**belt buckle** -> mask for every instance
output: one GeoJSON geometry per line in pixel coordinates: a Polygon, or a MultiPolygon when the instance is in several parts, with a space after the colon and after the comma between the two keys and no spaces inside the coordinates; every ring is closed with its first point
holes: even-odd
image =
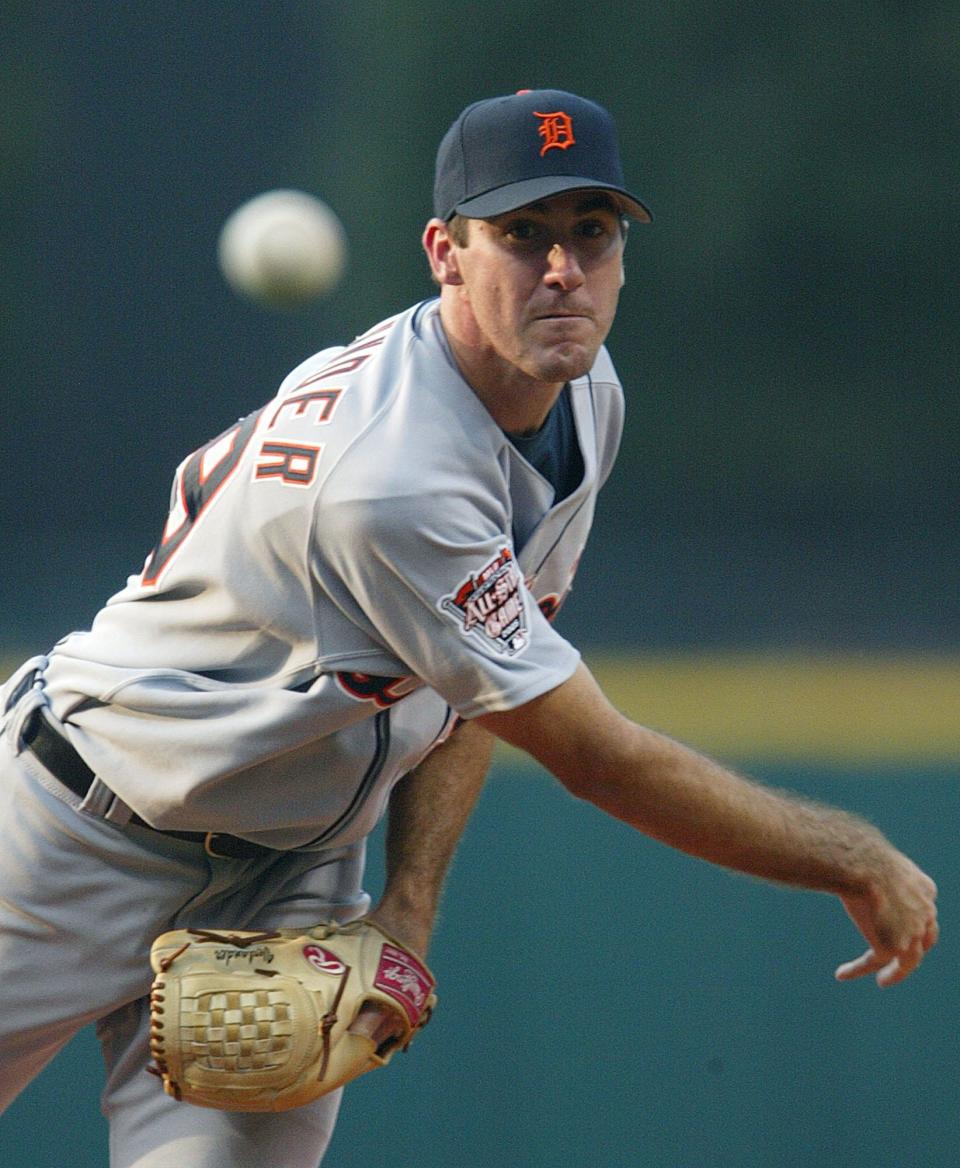
{"type": "Polygon", "coordinates": [[[213,858],[224,859],[252,859],[265,854],[269,851],[260,845],[226,833],[214,831],[208,831],[204,837],[204,848],[206,853],[213,858]]]}

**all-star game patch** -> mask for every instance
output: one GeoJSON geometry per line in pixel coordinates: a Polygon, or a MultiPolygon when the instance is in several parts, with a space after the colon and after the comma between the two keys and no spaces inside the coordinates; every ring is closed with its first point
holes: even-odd
{"type": "Polygon", "coordinates": [[[438,607],[457,618],[465,634],[477,635],[500,652],[512,656],[522,651],[528,643],[527,624],[520,573],[509,549],[504,547],[492,561],[461,584],[455,593],[442,597],[438,607]]]}

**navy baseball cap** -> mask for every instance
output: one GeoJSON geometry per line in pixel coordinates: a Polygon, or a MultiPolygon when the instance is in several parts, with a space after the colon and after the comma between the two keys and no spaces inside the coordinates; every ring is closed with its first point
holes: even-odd
{"type": "Polygon", "coordinates": [[[596,188],[613,193],[624,214],[648,223],[653,216],[641,200],[626,189],[614,120],[601,105],[564,91],[538,88],[472,103],[459,115],[442,140],[437,153],[434,193],[434,214],[445,221],[457,213],[472,218],[489,218],[565,191],[596,188]]]}

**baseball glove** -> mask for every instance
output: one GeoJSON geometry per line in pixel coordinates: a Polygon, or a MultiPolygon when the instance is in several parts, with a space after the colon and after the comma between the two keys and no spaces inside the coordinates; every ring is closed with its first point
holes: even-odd
{"type": "Polygon", "coordinates": [[[435,1004],[434,977],[418,957],[367,920],[347,924],[323,923],[302,933],[291,928],[270,932],[213,932],[189,929],[166,932],[153,943],[150,962],[156,975],[150,997],[152,1071],[162,1079],[166,1093],[181,1101],[228,1111],[282,1111],[308,1103],[368,1071],[387,1064],[397,1048],[405,1049],[429,1018],[435,1004]],[[362,1010],[386,1007],[385,1023],[378,1026],[373,1037],[350,1030],[362,1010]]]}

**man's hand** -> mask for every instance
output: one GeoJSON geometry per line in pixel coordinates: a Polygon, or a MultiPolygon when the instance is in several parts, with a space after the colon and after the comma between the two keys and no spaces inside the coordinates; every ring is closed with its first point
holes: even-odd
{"type": "Polygon", "coordinates": [[[939,934],[936,905],[937,888],[934,882],[907,858],[897,853],[897,870],[888,887],[857,895],[843,895],[841,899],[848,914],[871,946],[858,958],[840,965],[834,974],[838,980],[845,981],[875,973],[877,985],[884,987],[900,983],[919,966],[925,954],[937,941],[939,934]]]}
{"type": "Polygon", "coordinates": [[[357,1017],[348,1029],[350,1033],[370,1038],[377,1050],[387,1044],[392,1046],[403,1037],[404,1029],[402,1021],[395,1011],[374,1003],[366,1003],[361,1008],[357,1017]]]}

